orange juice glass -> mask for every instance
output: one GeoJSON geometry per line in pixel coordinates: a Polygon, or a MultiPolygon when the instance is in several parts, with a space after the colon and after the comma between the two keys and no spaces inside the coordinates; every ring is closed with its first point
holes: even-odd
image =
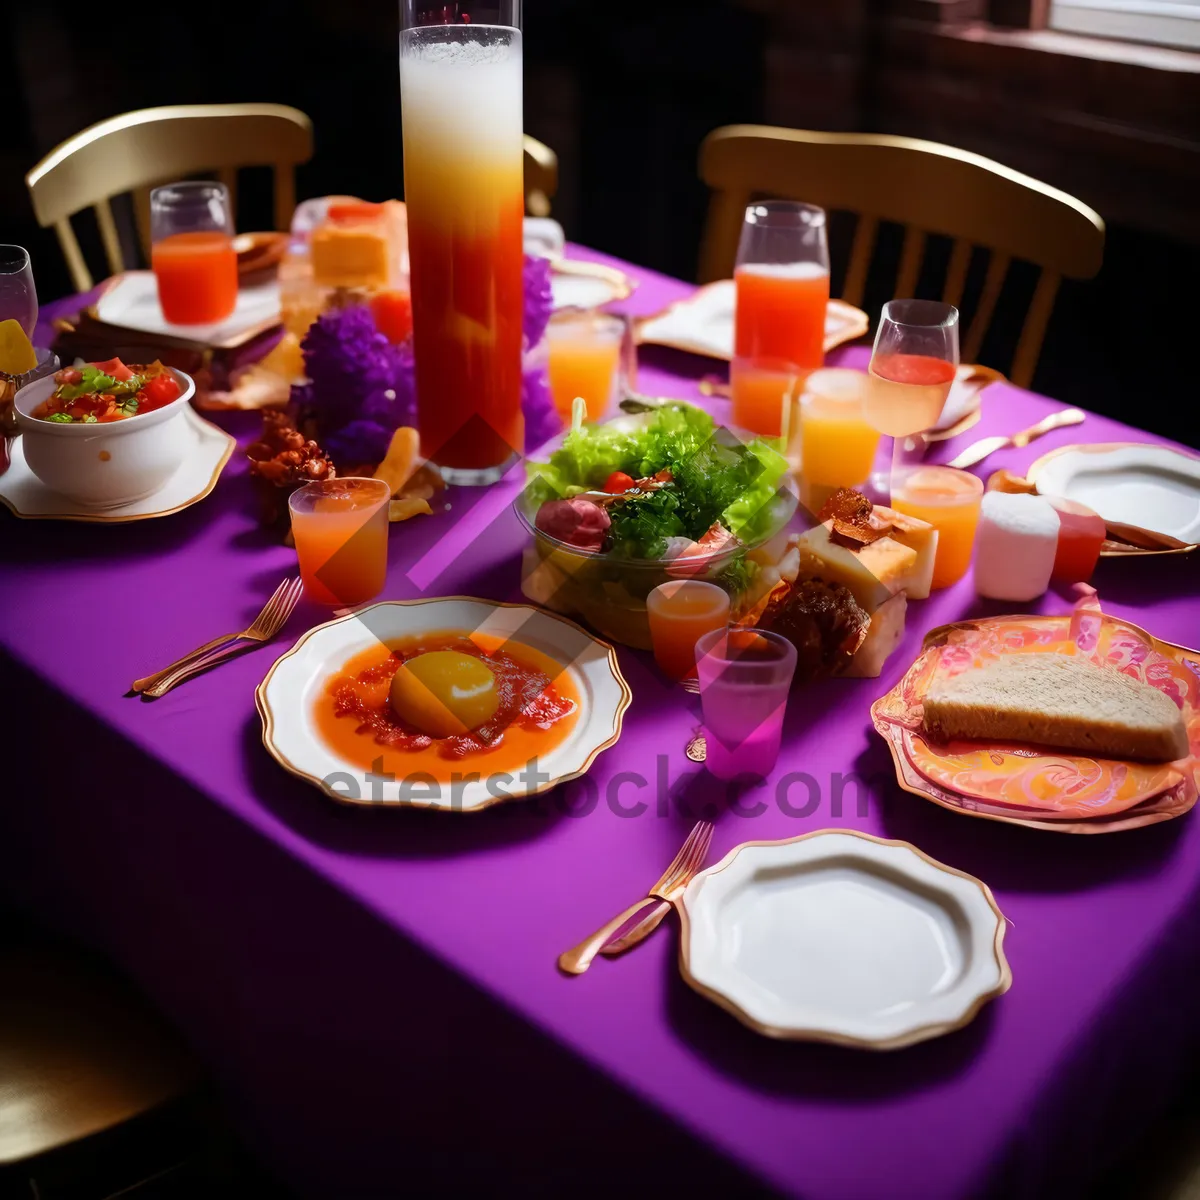
{"type": "Polygon", "coordinates": [[[177,183],[154,189],[151,194],[151,263],[156,279],[160,304],[165,320],[176,325],[200,325],[217,323],[231,316],[236,305],[238,289],[237,259],[233,244],[233,221],[228,191],[223,184],[200,181],[177,183]]]}
{"type": "Polygon", "coordinates": [[[731,365],[730,380],[732,404],[731,421],[736,428],[768,437],[787,437],[791,426],[792,409],[799,394],[802,372],[796,364],[782,359],[735,357],[731,365]]]}
{"type": "Polygon", "coordinates": [[[814,372],[808,377],[805,394],[800,399],[799,418],[802,468],[805,482],[818,487],[854,487],[869,478],[880,438],[879,432],[863,416],[863,401],[868,378],[862,371],[832,368],[814,372]]]}
{"type": "Polygon", "coordinates": [[[523,192],[522,48],[518,0],[480,5],[466,0],[454,6],[460,20],[446,24],[445,6],[403,0],[400,51],[405,189],[418,415],[422,454],[438,464],[449,483],[480,485],[495,482],[522,448],[523,192]]]}
{"type": "Polygon", "coordinates": [[[717,585],[697,580],[673,580],[660,585],[649,593],[646,604],[654,655],[657,665],[671,679],[681,679],[696,674],[696,643],[704,634],[728,626],[731,598],[717,585]]]}
{"type": "Polygon", "coordinates": [[[984,485],[979,478],[967,472],[944,466],[919,466],[893,475],[891,505],[899,512],[929,522],[939,532],[932,581],[932,588],[948,587],[962,578],[969,567],[979,518],[984,485]]]}
{"type": "Polygon", "coordinates": [[[746,211],[735,268],[735,356],[782,359],[793,363],[806,373],[824,365],[824,328],[830,288],[825,211],[817,207],[788,201],[773,201],[749,205],[746,211]]]}
{"type": "Polygon", "coordinates": [[[571,313],[551,320],[546,332],[548,355],[548,379],[555,406],[565,423],[571,423],[573,400],[578,396],[585,400],[588,421],[597,422],[606,415],[626,382],[622,368],[627,342],[627,324],[621,317],[599,313],[571,313]]]}
{"type": "Polygon", "coordinates": [[[289,500],[291,525],[306,595],[315,602],[332,606],[354,606],[376,597],[384,586],[387,563],[389,486],[382,480],[348,477],[314,481],[293,492],[289,500]]]}

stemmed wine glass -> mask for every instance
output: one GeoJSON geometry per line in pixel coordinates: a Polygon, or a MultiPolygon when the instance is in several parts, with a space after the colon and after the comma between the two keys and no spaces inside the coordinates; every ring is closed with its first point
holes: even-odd
{"type": "Polygon", "coordinates": [[[23,247],[9,244],[0,244],[0,320],[14,319],[32,342],[39,311],[29,254],[23,247]]]}
{"type": "Polygon", "coordinates": [[[906,299],[890,301],[884,305],[870,361],[863,413],[866,420],[882,433],[893,437],[892,488],[894,492],[898,473],[903,466],[904,439],[932,427],[939,419],[954,380],[959,360],[959,312],[955,306],[935,301],[906,299]]]}

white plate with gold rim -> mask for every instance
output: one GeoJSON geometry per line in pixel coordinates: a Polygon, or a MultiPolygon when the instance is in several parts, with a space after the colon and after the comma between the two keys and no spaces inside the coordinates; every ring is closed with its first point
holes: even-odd
{"type": "MultiPolygon", "coordinates": [[[[635,338],[638,343],[660,345],[727,361],[733,358],[734,338],[735,282],[731,278],[702,286],[690,296],[669,306],[657,314],[640,319],[635,325],[635,338]]],[[[826,313],[824,349],[828,350],[865,334],[870,326],[865,312],[840,300],[830,299],[826,313]]]]}
{"type": "Polygon", "coordinates": [[[594,637],[576,623],[534,607],[458,596],[410,601],[390,601],[368,606],[312,629],[274,664],[255,693],[266,749],[289,772],[308,781],[338,802],[376,806],[424,808],[446,811],[479,811],[499,802],[537,794],[584,773],[599,754],[618,740],[632,694],[620,671],[613,646],[594,637]],[[430,781],[429,776],[383,780],[338,754],[320,732],[315,709],[329,680],[357,653],[422,634],[443,631],[470,631],[490,640],[526,646],[561,663],[580,702],[580,713],[564,739],[536,759],[536,772],[506,772],[504,781],[487,772],[487,754],[461,760],[461,784],[430,781]]]}
{"type": "Polygon", "coordinates": [[[203,418],[188,405],[182,416],[191,442],[179,468],[157,491],[131,503],[104,509],[83,505],[50,489],[33,474],[25,460],[21,437],[12,438],[9,446],[10,466],[0,477],[0,502],[17,516],[30,519],[55,519],[99,523],[124,523],[170,515],[201,501],[213,490],[236,445],[236,440],[222,429],[203,418]]]}
{"type": "Polygon", "coordinates": [[[850,831],[825,830],[784,841],[746,843],[691,881],[682,899],[681,973],[690,985],[760,1033],[777,1038],[821,1041],[878,1050],[899,1048],[958,1029],[971,1021],[984,1003],[1008,990],[1012,978],[1002,947],[1006,924],[988,888],[979,880],[933,860],[910,844],[850,831]]]}
{"type": "Polygon", "coordinates": [[[1026,475],[1041,494],[1063,497],[1089,506],[1108,522],[1124,524],[1166,535],[1185,543],[1200,543],[1200,456],[1163,445],[1121,442],[1062,447],[1038,458],[1026,475]]]}
{"type": "Polygon", "coordinates": [[[623,272],[615,268],[584,260],[552,259],[551,276],[552,306],[554,310],[591,310],[629,297],[637,287],[636,282],[623,272]]]}

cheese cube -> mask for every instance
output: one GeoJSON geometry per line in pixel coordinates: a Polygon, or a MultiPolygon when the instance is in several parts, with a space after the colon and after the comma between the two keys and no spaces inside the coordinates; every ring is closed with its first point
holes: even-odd
{"type": "Polygon", "coordinates": [[[801,556],[801,575],[818,577],[832,584],[841,584],[848,588],[860,606],[868,613],[873,613],[892,595],[903,590],[914,575],[918,562],[918,552],[887,536],[858,550],[852,550],[831,540],[832,522],[827,522],[804,532],[797,541],[801,556]]]}
{"type": "Polygon", "coordinates": [[[387,283],[390,270],[390,249],[386,232],[378,222],[365,222],[342,226],[330,223],[317,228],[311,235],[310,249],[314,280],[318,285],[330,287],[380,287],[387,283]]]}
{"type": "Polygon", "coordinates": [[[885,506],[875,506],[873,513],[875,517],[891,525],[888,537],[913,550],[918,555],[904,589],[910,599],[924,599],[930,595],[938,537],[938,532],[933,525],[918,518],[912,517],[885,506]]]}
{"type": "Polygon", "coordinates": [[[850,677],[875,678],[879,676],[886,660],[904,636],[907,600],[905,592],[898,592],[881,605],[874,613],[865,639],[854,656],[845,674],[850,677]]]}

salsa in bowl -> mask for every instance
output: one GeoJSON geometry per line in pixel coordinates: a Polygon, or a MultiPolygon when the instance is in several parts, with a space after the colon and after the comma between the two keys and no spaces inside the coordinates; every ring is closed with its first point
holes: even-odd
{"type": "Polygon", "coordinates": [[[29,384],[17,394],[14,407],[17,425],[23,440],[24,457],[31,471],[50,489],[89,507],[106,508],[127,504],[155,492],[180,467],[190,442],[184,412],[196,388],[190,375],[158,363],[137,366],[113,359],[98,363],[79,363],[29,384]]]}

